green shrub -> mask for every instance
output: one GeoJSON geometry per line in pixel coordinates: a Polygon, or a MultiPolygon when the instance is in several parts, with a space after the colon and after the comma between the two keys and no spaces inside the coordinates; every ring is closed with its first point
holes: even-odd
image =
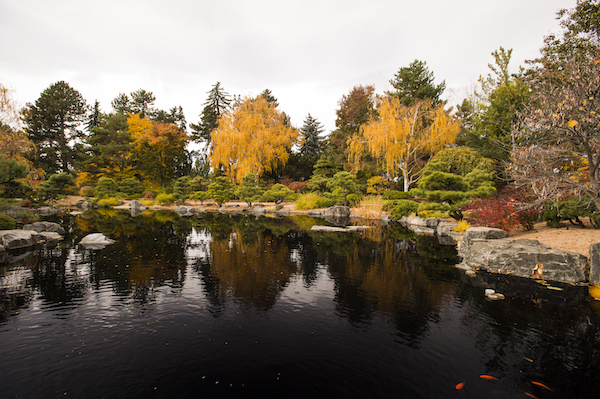
{"type": "Polygon", "coordinates": [[[158,204],[170,204],[174,202],[175,201],[175,197],[171,194],[163,193],[161,193],[157,195],[155,201],[158,204]]]}
{"type": "Polygon", "coordinates": [[[417,212],[419,205],[417,202],[409,200],[398,200],[394,207],[391,211],[391,216],[396,220],[397,220],[404,216],[408,216],[412,214],[417,212]]]}
{"type": "Polygon", "coordinates": [[[269,202],[274,202],[278,204],[285,201],[292,201],[298,196],[294,192],[287,187],[281,184],[275,184],[268,190],[263,193],[262,197],[262,201],[269,202]]]}
{"type": "Polygon", "coordinates": [[[382,198],[384,200],[400,200],[407,199],[408,197],[408,193],[406,192],[395,190],[388,190],[383,193],[382,198]]]}
{"type": "Polygon", "coordinates": [[[430,201],[442,203],[446,202],[447,203],[455,203],[465,199],[468,194],[467,192],[457,191],[449,191],[438,190],[434,191],[425,191],[426,198],[430,201]]]}
{"type": "Polygon", "coordinates": [[[134,196],[134,198],[140,197],[142,192],[144,191],[144,186],[142,182],[135,177],[131,177],[123,180],[119,183],[118,187],[120,191],[124,193],[127,197],[134,196]]]}
{"type": "Polygon", "coordinates": [[[113,207],[121,204],[120,200],[114,197],[105,197],[101,199],[100,199],[95,202],[96,205],[100,207],[113,207]]]}
{"type": "Polygon", "coordinates": [[[104,177],[99,179],[95,190],[96,197],[100,199],[109,196],[115,196],[119,189],[117,183],[111,178],[104,177]]]}
{"type": "Polygon", "coordinates": [[[419,188],[426,191],[436,191],[440,190],[449,191],[466,191],[470,188],[462,176],[439,171],[435,171],[430,174],[420,179],[418,185],[419,188]]]}
{"type": "Polygon", "coordinates": [[[178,178],[175,182],[173,189],[173,194],[176,199],[186,199],[191,194],[192,190],[190,183],[190,178],[186,176],[178,178]]]}
{"type": "Polygon", "coordinates": [[[359,204],[363,197],[363,195],[359,193],[353,193],[347,195],[348,206],[353,207],[357,206],[359,204]]]}
{"type": "Polygon", "coordinates": [[[12,218],[9,216],[4,214],[0,214],[0,230],[12,230],[16,228],[16,221],[12,218]]]}
{"type": "Polygon", "coordinates": [[[446,212],[452,210],[451,206],[447,204],[438,203],[434,202],[422,202],[418,204],[418,208],[417,213],[420,214],[425,211],[439,211],[446,212]]]}

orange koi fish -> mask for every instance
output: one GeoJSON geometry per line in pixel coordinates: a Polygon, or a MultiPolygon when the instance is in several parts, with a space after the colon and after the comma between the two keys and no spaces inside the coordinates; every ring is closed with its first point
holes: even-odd
{"type": "Polygon", "coordinates": [[[539,386],[546,389],[550,391],[551,391],[553,390],[544,384],[540,382],[535,381],[531,381],[532,384],[539,386]]]}
{"type": "Polygon", "coordinates": [[[530,393],[526,392],[524,392],[526,396],[527,396],[533,399],[539,399],[538,397],[530,393]]]}
{"type": "Polygon", "coordinates": [[[488,380],[492,380],[499,381],[499,379],[495,377],[488,375],[483,374],[479,376],[481,377],[480,378],[488,380]]]}
{"type": "Polygon", "coordinates": [[[460,382],[462,383],[457,384],[455,388],[458,390],[459,390],[463,388],[465,383],[464,382],[460,382]]]}

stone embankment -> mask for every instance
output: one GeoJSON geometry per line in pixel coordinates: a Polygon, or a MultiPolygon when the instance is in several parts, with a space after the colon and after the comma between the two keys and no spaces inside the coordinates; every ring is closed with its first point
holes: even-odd
{"type": "Polygon", "coordinates": [[[481,227],[471,227],[463,234],[457,233],[452,230],[457,224],[449,223],[433,218],[403,217],[399,222],[404,226],[419,234],[437,235],[440,242],[445,245],[458,245],[458,254],[462,261],[457,267],[470,271],[479,269],[483,269],[493,273],[512,275],[522,277],[570,283],[579,283],[600,284],[600,242],[596,242],[591,245],[589,259],[582,254],[555,249],[536,240],[526,239],[513,239],[507,238],[507,232],[500,229],[481,227]]]}

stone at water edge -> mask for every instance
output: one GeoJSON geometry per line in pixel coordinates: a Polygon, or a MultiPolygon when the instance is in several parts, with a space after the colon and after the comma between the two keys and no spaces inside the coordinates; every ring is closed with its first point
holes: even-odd
{"type": "Polygon", "coordinates": [[[110,239],[101,233],[92,233],[84,237],[80,240],[79,244],[87,248],[94,249],[100,249],[115,242],[114,240],[110,239]]]}
{"type": "Polygon", "coordinates": [[[60,234],[65,234],[65,230],[58,223],[50,222],[37,222],[23,226],[23,230],[31,230],[39,233],[44,232],[54,232],[60,234]]]}

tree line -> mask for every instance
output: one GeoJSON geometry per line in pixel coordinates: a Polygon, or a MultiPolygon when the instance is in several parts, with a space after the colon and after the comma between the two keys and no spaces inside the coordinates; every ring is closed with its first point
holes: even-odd
{"type": "MultiPolygon", "coordinates": [[[[248,175],[253,176],[255,187],[281,183],[325,196],[342,187],[331,179],[352,179],[346,194],[397,191],[402,200],[427,199],[431,211],[462,209],[474,200],[501,194],[504,187],[511,187],[511,202],[520,202],[520,210],[546,211],[561,219],[560,204],[571,201],[581,214],[595,214],[600,206],[600,146],[598,140],[598,93],[600,86],[599,0],[582,0],[572,9],[557,12],[563,32],[545,37],[540,57],[510,72],[512,50],[501,48],[493,52],[488,74],[479,78],[479,87],[453,109],[442,99],[446,82],[437,82],[424,61],[417,60],[399,69],[390,81],[392,90],[377,95],[374,85],[357,85],[339,100],[334,130],[327,135],[319,121],[308,114],[300,128],[294,127],[270,89],[247,99],[229,95],[218,81],[209,91],[197,124],[188,124],[180,105],[167,110],[156,109],[154,93],[142,89],[128,94],[119,93],[111,103],[112,111],[103,113],[97,100],[91,107],[76,89],[62,81],[53,84],[21,110],[16,110],[7,89],[2,85],[0,184],[6,197],[26,192],[24,185],[64,172],[74,176],[77,186],[95,186],[100,179],[109,178],[118,182],[134,178],[146,187],[171,191],[180,177],[205,179],[205,186],[224,176],[233,184],[240,185],[248,175]],[[189,142],[202,143],[203,151],[190,152],[189,142]]],[[[411,209],[416,205],[403,203],[411,209]]]]}

